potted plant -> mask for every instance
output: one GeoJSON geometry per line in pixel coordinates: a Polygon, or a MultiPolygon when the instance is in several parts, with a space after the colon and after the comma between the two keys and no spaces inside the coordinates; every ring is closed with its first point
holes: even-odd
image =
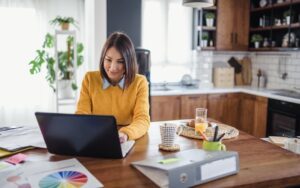
{"type": "Polygon", "coordinates": [[[290,24],[292,20],[293,12],[289,9],[290,10],[286,10],[283,14],[283,16],[286,20],[286,24],[290,25],[288,24],[290,24]]]}
{"type": "Polygon", "coordinates": [[[254,34],[253,36],[252,34],[251,41],[252,42],[253,42],[255,46],[255,48],[259,48],[260,44],[260,43],[263,39],[262,35],[258,34],[254,34]]]}
{"type": "Polygon", "coordinates": [[[206,25],[209,27],[213,27],[214,23],[215,14],[212,12],[207,12],[205,15],[206,21],[206,25]]]}
{"type": "Polygon", "coordinates": [[[57,16],[55,19],[51,20],[50,19],[50,24],[53,25],[60,25],[62,30],[67,30],[69,29],[69,25],[71,24],[77,28],[78,28],[77,23],[76,19],[75,21],[74,18],[70,17],[65,17],[57,16]]]}
{"type": "MultiPolygon", "coordinates": [[[[71,91],[78,89],[73,77],[74,67],[73,61],[74,63],[74,39],[72,36],[68,36],[66,40],[67,47],[66,51],[57,51],[58,60],[56,62],[55,59],[54,48],[55,40],[54,36],[48,33],[47,33],[41,49],[36,50],[37,55],[34,59],[29,62],[30,68],[30,74],[36,74],[40,73],[42,68],[46,66],[47,72],[46,77],[45,77],[49,85],[55,93],[59,89],[59,98],[73,98],[74,94],[75,93],[71,91]],[[57,88],[55,82],[58,79],[57,88]],[[58,67],[58,71],[56,73],[56,66],[58,67]],[[54,64],[58,61],[58,65],[54,64]],[[64,92],[64,89],[68,91],[64,92]]],[[[77,68],[82,64],[84,59],[83,56],[83,50],[84,48],[82,43],[77,43],[77,68]]]]}
{"type": "Polygon", "coordinates": [[[208,33],[202,33],[202,47],[207,47],[208,41],[209,38],[208,33]]]}

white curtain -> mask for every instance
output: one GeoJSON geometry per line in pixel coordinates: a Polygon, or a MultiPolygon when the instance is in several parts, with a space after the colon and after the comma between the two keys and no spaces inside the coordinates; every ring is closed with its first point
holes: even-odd
{"type": "Polygon", "coordinates": [[[142,0],[142,46],[150,50],[151,52],[151,62],[152,66],[151,71],[151,82],[174,81],[179,81],[175,79],[180,78],[182,74],[188,72],[191,64],[192,50],[192,8],[182,6],[182,0],[142,0]],[[168,72],[173,74],[164,74],[168,72]]]}
{"type": "Polygon", "coordinates": [[[78,32],[78,41],[82,41],[84,33],[84,4],[83,0],[19,0],[0,0],[0,23],[1,27],[0,32],[0,85],[1,89],[0,94],[0,126],[15,125],[36,125],[36,121],[34,116],[34,112],[39,111],[55,111],[55,95],[49,87],[45,79],[45,74],[31,75],[29,72],[30,67],[28,63],[36,56],[36,50],[41,48],[46,32],[54,33],[54,27],[49,25],[49,20],[54,19],[57,15],[74,17],[79,23],[81,29],[78,32]]]}

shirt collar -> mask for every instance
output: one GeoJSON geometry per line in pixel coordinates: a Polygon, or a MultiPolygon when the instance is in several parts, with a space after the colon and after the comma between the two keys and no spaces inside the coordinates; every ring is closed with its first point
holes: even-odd
{"type": "MultiPolygon", "coordinates": [[[[102,85],[103,90],[107,89],[110,85],[111,86],[110,82],[104,77],[103,78],[103,87],[102,85]]],[[[122,89],[124,89],[125,81],[125,76],[123,76],[123,78],[119,81],[118,86],[122,89]]]]}

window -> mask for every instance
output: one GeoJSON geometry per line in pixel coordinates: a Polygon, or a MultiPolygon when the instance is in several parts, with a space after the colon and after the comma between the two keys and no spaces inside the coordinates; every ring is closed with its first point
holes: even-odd
{"type": "MultiPolygon", "coordinates": [[[[187,71],[191,64],[192,44],[192,8],[182,6],[182,0],[143,0],[142,19],[142,46],[151,51],[152,74],[151,80],[155,82],[166,81],[176,81],[171,78],[163,78],[162,74],[161,74],[156,71],[163,70],[166,66],[173,70],[175,74],[182,74],[187,71]],[[159,77],[155,75],[160,75],[159,77]]],[[[177,75],[176,78],[181,78],[177,75]]]]}

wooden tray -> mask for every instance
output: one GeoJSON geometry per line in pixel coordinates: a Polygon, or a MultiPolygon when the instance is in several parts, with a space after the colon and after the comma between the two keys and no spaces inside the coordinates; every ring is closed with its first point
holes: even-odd
{"type": "MultiPolygon", "coordinates": [[[[239,135],[239,131],[235,128],[231,126],[224,124],[216,123],[219,127],[218,134],[218,138],[221,134],[226,133],[223,139],[228,139],[236,137],[239,135]]],[[[183,130],[181,134],[179,135],[182,136],[197,139],[203,139],[202,136],[197,133],[195,133],[195,129],[192,127],[187,126],[187,123],[181,123],[180,126],[182,126],[183,130]]],[[[214,134],[214,128],[213,128],[209,126],[205,132],[204,133],[208,138],[212,138],[214,134]]],[[[213,123],[215,122],[210,122],[213,123]]]]}

